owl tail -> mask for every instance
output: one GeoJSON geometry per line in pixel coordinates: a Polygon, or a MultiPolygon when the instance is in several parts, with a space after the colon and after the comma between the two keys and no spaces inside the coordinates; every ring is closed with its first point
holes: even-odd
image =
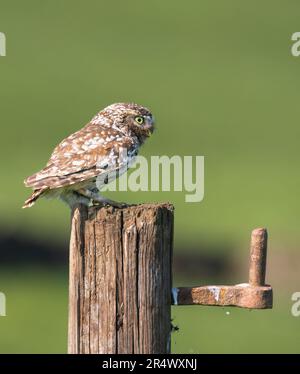
{"type": "Polygon", "coordinates": [[[34,190],[30,197],[26,200],[22,208],[28,208],[34,205],[35,202],[48,188],[49,187],[45,187],[43,188],[34,190]]]}

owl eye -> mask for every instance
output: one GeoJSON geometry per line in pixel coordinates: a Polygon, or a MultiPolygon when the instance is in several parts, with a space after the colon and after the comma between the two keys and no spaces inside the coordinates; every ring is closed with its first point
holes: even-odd
{"type": "Polygon", "coordinates": [[[142,125],[144,122],[144,117],[140,116],[136,116],[138,117],[135,117],[135,121],[140,125],[142,125]]]}

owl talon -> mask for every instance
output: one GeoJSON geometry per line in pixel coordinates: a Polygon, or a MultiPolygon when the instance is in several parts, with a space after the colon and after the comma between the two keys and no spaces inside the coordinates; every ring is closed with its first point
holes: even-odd
{"type": "Polygon", "coordinates": [[[131,204],[125,203],[121,202],[123,203],[120,203],[122,208],[128,208],[135,205],[136,204],[131,204]]]}
{"type": "Polygon", "coordinates": [[[111,201],[106,204],[109,206],[111,206],[118,209],[127,208],[128,206],[128,204],[120,202],[111,201]]]}
{"type": "Polygon", "coordinates": [[[105,207],[122,208],[121,203],[115,202],[110,200],[108,201],[97,199],[92,199],[92,206],[105,207]]]}
{"type": "Polygon", "coordinates": [[[91,201],[91,206],[97,206],[97,207],[101,206],[105,206],[105,204],[101,202],[94,200],[91,201]]]}
{"type": "Polygon", "coordinates": [[[118,202],[110,200],[106,202],[105,206],[108,206],[119,209],[131,207],[130,206],[136,205],[134,204],[130,204],[122,202],[118,202]]]}

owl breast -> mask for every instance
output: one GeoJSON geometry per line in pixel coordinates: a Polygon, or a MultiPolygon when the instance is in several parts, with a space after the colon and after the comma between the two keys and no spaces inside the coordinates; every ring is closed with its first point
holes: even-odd
{"type": "Polygon", "coordinates": [[[125,149],[119,150],[119,154],[114,154],[113,149],[109,156],[107,161],[105,166],[102,160],[103,172],[98,175],[97,178],[90,179],[89,183],[92,187],[96,187],[100,190],[105,185],[112,182],[117,178],[123,175],[134,163],[139,150],[139,145],[135,142],[129,149],[125,149]]]}

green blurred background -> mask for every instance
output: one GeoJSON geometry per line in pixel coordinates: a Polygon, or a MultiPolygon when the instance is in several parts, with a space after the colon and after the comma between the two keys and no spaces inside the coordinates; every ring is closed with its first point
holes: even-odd
{"type": "Polygon", "coordinates": [[[142,155],[205,155],[205,199],[200,203],[184,203],[184,192],[110,193],[114,198],[131,202],[154,201],[172,201],[176,207],[174,285],[218,283],[238,283],[247,281],[248,248],[250,232],[254,227],[267,226],[270,235],[267,280],[275,288],[274,309],[266,311],[250,311],[231,308],[185,307],[173,308],[174,323],[179,325],[179,331],[173,334],[172,351],[178,353],[270,353],[281,352],[300,353],[298,331],[300,319],[291,315],[291,294],[299,289],[299,189],[300,185],[299,166],[299,115],[300,58],[291,56],[291,35],[300,29],[299,21],[300,3],[296,0],[284,2],[277,0],[242,2],[238,0],[219,1],[175,0],[129,1],[13,0],[0,0],[0,31],[7,35],[7,57],[0,57],[1,168],[0,217],[0,290],[7,295],[7,317],[0,317],[0,353],[66,353],[67,333],[67,313],[69,210],[58,201],[40,201],[33,209],[21,210],[22,203],[30,192],[24,188],[22,179],[43,167],[53,147],[64,137],[84,125],[98,110],[111,103],[121,101],[135,101],[151,108],[157,120],[157,131],[143,149],[142,155]]]}

